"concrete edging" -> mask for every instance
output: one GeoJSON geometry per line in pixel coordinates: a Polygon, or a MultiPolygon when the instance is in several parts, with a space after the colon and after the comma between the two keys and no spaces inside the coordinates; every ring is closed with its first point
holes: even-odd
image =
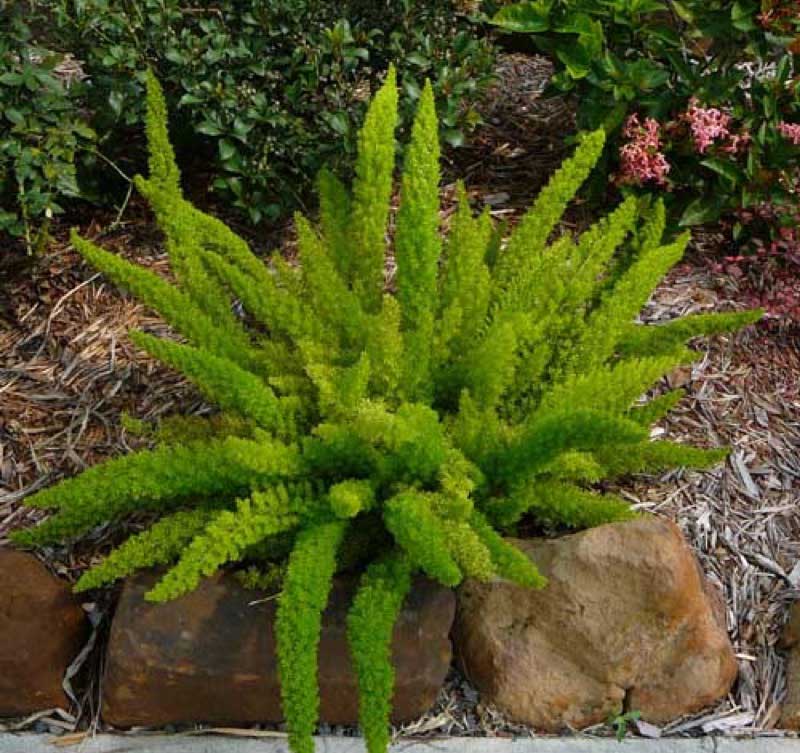
{"type": "MultiPolygon", "coordinates": [[[[651,740],[629,738],[619,744],[615,739],[575,736],[567,738],[521,738],[517,739],[449,738],[416,741],[403,739],[391,747],[391,753],[800,753],[800,739],[763,737],[742,739],[715,737],[651,740]]],[[[263,738],[237,738],[218,735],[99,735],[69,746],[53,744],[58,738],[36,734],[0,734],[0,753],[57,753],[62,750],[77,753],[290,753],[285,739],[263,738]]],[[[361,738],[319,737],[316,746],[316,753],[364,753],[365,749],[361,738]]]]}

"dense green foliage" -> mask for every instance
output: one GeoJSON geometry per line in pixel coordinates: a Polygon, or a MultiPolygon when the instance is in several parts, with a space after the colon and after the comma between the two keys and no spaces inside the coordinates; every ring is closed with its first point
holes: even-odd
{"type": "Polygon", "coordinates": [[[24,238],[29,254],[41,247],[47,238],[47,231],[51,218],[63,210],[62,201],[79,194],[76,170],[76,157],[79,150],[92,148],[94,133],[85,122],[66,80],[55,71],[63,57],[36,45],[22,16],[28,9],[0,1],[0,232],[24,238]]]}
{"type": "MultiPolygon", "coordinates": [[[[493,48],[463,11],[464,3],[454,0],[418,2],[414,0],[260,0],[246,2],[194,1],[188,13],[182,0],[38,0],[25,10],[52,48],[71,52],[81,61],[88,78],[77,93],[102,144],[105,154],[128,173],[136,172],[141,151],[131,136],[143,122],[144,69],[155,69],[164,86],[180,151],[202,158],[196,166],[212,184],[212,190],[256,224],[305,203],[314,177],[324,164],[335,170],[351,164],[371,85],[393,60],[401,79],[401,122],[408,123],[420,93],[416,82],[427,76],[432,80],[438,99],[443,137],[457,145],[479,120],[474,104],[491,77],[493,48]]],[[[95,191],[90,179],[103,175],[115,179],[113,171],[99,164],[87,172],[82,189],[95,191]]]]}
{"type": "MultiPolygon", "coordinates": [[[[352,192],[329,175],[322,176],[321,229],[297,216],[299,266],[290,266],[277,256],[266,267],[228,227],[195,209],[184,197],[167,130],[165,101],[154,78],[147,96],[150,177],[137,179],[165,234],[175,285],[75,235],[73,244],[92,265],[158,311],[186,342],[134,333],[134,342],[193,381],[223,411],[218,417],[164,426],[155,448],[110,461],[26,499],[29,505],[57,510],[44,524],[16,535],[18,544],[43,544],[80,535],[98,524],[144,510],[163,514],[159,522],[126,542],[80,581],[79,589],[96,587],[151,563],[172,565],[147,597],[155,602],[178,597],[227,563],[266,563],[265,581],[283,578],[276,629],[283,700],[293,751],[310,753],[319,703],[315,669],[321,617],[335,572],[348,569],[364,573],[347,625],[361,694],[361,720],[370,753],[385,751],[393,680],[389,646],[394,621],[417,571],[451,587],[465,578],[503,578],[531,588],[546,584],[533,563],[500,535],[528,515],[548,526],[576,527],[626,519],[634,514],[621,498],[595,491],[594,483],[618,475],[678,464],[706,466],[724,454],[650,440],[648,425],[674,406],[675,393],[642,405],[636,402],[663,373],[695,356],[683,345],[686,337],[739,327],[758,318],[758,312],[688,319],[656,328],[635,324],[635,318],[660,278],[683,254],[686,236],[662,246],[664,206],[641,207],[631,198],[584,235],[548,242],[567,204],[592,169],[605,144],[602,131],[586,135],[498,252],[489,215],[472,216],[464,190],[445,243],[440,236],[437,126],[432,86],[424,86],[405,159],[393,246],[398,269],[396,294],[385,289],[384,272],[397,114],[396,76],[392,69],[372,103],[361,135],[352,192]],[[232,298],[240,300],[247,317],[234,314],[232,298]]],[[[258,574],[247,569],[245,580],[258,583],[258,574]]]]}
{"type": "Polygon", "coordinates": [[[764,235],[778,230],[771,212],[766,225],[758,226],[759,209],[767,202],[788,222],[796,225],[800,140],[782,130],[800,118],[797,58],[800,20],[796,3],[789,0],[611,0],[536,0],[503,6],[493,20],[507,31],[529,33],[537,46],[557,62],[552,89],[575,94],[580,128],[605,127],[613,137],[608,163],[622,181],[652,190],[660,182],[676,215],[685,226],[728,218],[736,222],[734,232],[764,235]],[[628,171],[616,149],[635,137],[623,134],[623,126],[632,114],[641,125],[648,118],[655,120],[658,137],[646,146],[651,152],[664,154],[666,169],[661,180],[628,171]]]}

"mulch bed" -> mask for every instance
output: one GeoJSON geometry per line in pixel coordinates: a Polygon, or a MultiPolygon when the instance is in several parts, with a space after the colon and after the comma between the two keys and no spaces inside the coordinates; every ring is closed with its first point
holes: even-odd
{"type": "MultiPolygon", "coordinates": [[[[644,724],[642,734],[775,733],[785,682],[783,661],[775,646],[790,602],[800,597],[800,362],[799,330],[790,323],[775,322],[697,345],[705,355],[690,368],[673,372],[657,389],[685,387],[687,395],[673,414],[653,431],[674,440],[706,446],[728,445],[734,449],[727,463],[705,473],[676,470],[657,478],[637,476],[618,488],[636,507],[677,520],[697,552],[708,577],[724,594],[729,630],[739,659],[741,676],[731,696],[717,708],[658,730],[644,724]]],[[[158,318],[88,269],[65,242],[55,244],[33,274],[19,275],[6,289],[0,313],[0,546],[7,545],[7,532],[35,521],[42,513],[22,508],[20,500],[35,490],[138,445],[119,425],[122,412],[148,421],[178,411],[196,413],[208,410],[193,388],[134,349],[125,335],[130,328],[167,331],[158,318]]],[[[487,126],[450,168],[468,181],[475,202],[487,204],[497,219],[513,219],[561,160],[563,131],[571,127],[571,111],[562,101],[539,99],[550,66],[542,59],[509,54],[500,61],[501,84],[486,110],[487,126]]],[[[642,317],[650,322],[692,313],[741,307],[736,279],[724,281],[698,256],[674,270],[660,287],[642,317]]],[[[402,736],[534,734],[480,704],[478,694],[454,671],[434,711],[398,732],[402,736]]],[[[103,245],[155,270],[166,271],[166,259],[147,215],[134,203],[120,225],[100,238],[103,245]]],[[[46,550],[47,563],[70,581],[119,533],[103,527],[76,547],[46,550]]],[[[24,723],[46,732],[98,727],[95,687],[81,701],[81,713],[39,715],[24,723]]],[[[102,604],[89,607],[98,619],[107,607],[102,604]]],[[[102,235],[96,224],[85,229],[92,238],[102,235]]]]}

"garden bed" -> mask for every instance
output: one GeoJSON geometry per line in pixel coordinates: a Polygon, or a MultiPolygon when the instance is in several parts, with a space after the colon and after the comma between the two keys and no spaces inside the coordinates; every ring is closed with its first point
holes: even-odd
{"type": "MultiPolygon", "coordinates": [[[[784,661],[777,647],[789,604],[800,596],[800,517],[796,499],[800,476],[800,397],[797,379],[800,357],[796,330],[780,325],[713,339],[704,358],[690,369],[672,373],[664,387],[685,387],[688,395],[657,431],[676,440],[707,446],[731,445],[735,450],[726,464],[706,473],[672,472],[659,478],[634,478],[618,490],[638,507],[677,522],[698,554],[707,576],[724,594],[727,625],[739,664],[739,679],[731,695],[718,707],[656,729],[643,727],[648,734],[691,735],[706,733],[777,735],[786,683],[784,661]]],[[[147,421],[178,410],[198,414],[208,410],[195,391],[173,373],[139,354],[125,337],[131,327],[164,333],[167,326],[141,306],[87,271],[64,242],[55,246],[32,277],[20,277],[9,291],[0,344],[0,544],[6,545],[6,533],[33,521],[39,514],[18,505],[24,496],[56,480],[139,445],[119,424],[122,411],[147,421]]],[[[488,112],[489,126],[478,146],[460,156],[467,164],[456,171],[470,181],[474,200],[489,204],[495,217],[514,220],[521,208],[510,199],[531,195],[563,156],[544,125],[563,122],[569,111],[558,104],[532,113],[519,110],[522,97],[509,103],[517,117],[509,119],[507,110],[488,112]]],[[[399,738],[533,735],[535,731],[508,722],[494,710],[481,704],[478,693],[453,669],[435,708],[421,719],[398,730],[399,738]]],[[[661,285],[644,316],[649,322],[737,306],[735,288],[721,288],[711,268],[691,257],[661,285]]],[[[164,255],[146,217],[135,203],[120,225],[103,238],[104,245],[125,254],[138,248],[136,261],[159,271],[166,268],[164,255]]],[[[39,715],[6,728],[69,732],[102,729],[98,685],[95,680],[70,713],[39,715]]],[[[48,550],[48,565],[68,581],[74,581],[94,557],[120,539],[118,529],[100,528],[72,550],[48,550]]],[[[547,68],[512,57],[505,60],[505,75],[529,77],[527,89],[516,78],[514,89],[535,97],[547,68]]],[[[87,605],[96,628],[93,640],[102,647],[112,607],[111,600],[87,605]]],[[[600,724],[587,732],[608,735],[609,727],[600,724]]],[[[86,667],[101,659],[96,650],[86,667]]]]}

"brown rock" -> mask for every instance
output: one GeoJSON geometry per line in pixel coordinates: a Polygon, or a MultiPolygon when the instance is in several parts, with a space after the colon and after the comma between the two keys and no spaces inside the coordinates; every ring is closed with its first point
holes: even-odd
{"type": "Polygon", "coordinates": [[[546,590],[532,591],[506,583],[483,584],[470,581],[460,589],[454,648],[468,677],[484,695],[484,700],[497,706],[513,719],[552,732],[568,725],[579,728],[603,721],[622,710],[639,710],[647,721],[663,722],[708,705],[727,693],[736,677],[737,665],[724,625],[720,624],[693,555],[675,524],[651,516],[623,524],[608,525],[555,540],[515,541],[551,580],[546,590]]]}
{"type": "MultiPolygon", "coordinates": [[[[106,722],[120,727],[191,722],[241,724],[282,721],[275,651],[274,624],[276,601],[258,592],[244,589],[231,575],[206,579],[196,591],[178,600],[161,605],[146,603],[142,597],[157,577],[147,573],[126,583],[112,626],[105,673],[103,715],[106,722]]],[[[449,635],[455,611],[454,593],[420,578],[408,598],[394,631],[393,659],[396,670],[394,721],[410,721],[425,712],[435,701],[449,667],[452,653],[449,635]]],[[[319,657],[321,720],[333,724],[352,724],[358,720],[357,690],[347,645],[345,620],[355,585],[352,579],[336,580],[324,618],[319,657]]]]}
{"type": "Polygon", "coordinates": [[[789,650],[786,669],[787,675],[787,692],[782,711],[780,726],[785,729],[800,730],[800,601],[793,606],[789,621],[782,636],[782,647],[789,650]]]}
{"type": "Polygon", "coordinates": [[[0,717],[21,716],[53,707],[67,708],[68,700],[62,688],[65,671],[80,651],[87,637],[88,626],[85,614],[72,594],[68,585],[55,577],[32,555],[12,550],[0,550],[0,717]]]}

